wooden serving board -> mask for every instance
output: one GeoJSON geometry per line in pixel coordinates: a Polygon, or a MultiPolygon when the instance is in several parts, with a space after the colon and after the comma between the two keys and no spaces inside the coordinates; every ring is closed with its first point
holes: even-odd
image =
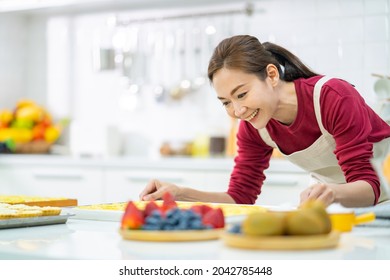
{"type": "Polygon", "coordinates": [[[141,241],[166,242],[174,242],[193,241],[212,240],[220,238],[225,229],[207,230],[194,230],[172,231],[163,231],[141,230],[122,230],[121,228],[120,233],[124,239],[128,240],[141,241]]]}
{"type": "Polygon", "coordinates": [[[19,196],[11,195],[9,196],[0,196],[0,202],[11,204],[23,204],[31,206],[54,206],[61,207],[76,206],[79,204],[78,203],[77,199],[63,198],[50,198],[46,197],[28,196],[19,196]]]}
{"type": "Polygon", "coordinates": [[[62,199],[64,200],[59,200],[35,201],[25,202],[22,204],[33,206],[53,206],[62,207],[77,206],[78,204],[78,203],[77,199],[62,199]]]}
{"type": "Polygon", "coordinates": [[[224,242],[227,246],[245,249],[270,250],[308,250],[330,248],[336,247],[338,245],[340,237],[340,233],[337,231],[332,231],[331,233],[322,235],[298,236],[271,236],[259,237],[249,236],[241,234],[236,234],[225,232],[221,237],[224,242]]]}

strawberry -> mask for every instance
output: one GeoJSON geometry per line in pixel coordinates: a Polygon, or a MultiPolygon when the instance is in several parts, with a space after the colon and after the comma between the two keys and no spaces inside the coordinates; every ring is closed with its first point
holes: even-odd
{"type": "Polygon", "coordinates": [[[209,210],[202,218],[202,223],[207,226],[211,226],[213,228],[223,228],[225,225],[224,215],[222,209],[220,208],[214,208],[216,209],[209,210]]]}
{"type": "Polygon", "coordinates": [[[201,205],[195,205],[190,208],[192,210],[202,216],[203,216],[211,210],[215,209],[207,205],[203,204],[201,205]]]}
{"type": "Polygon", "coordinates": [[[131,200],[127,205],[121,221],[121,228],[124,229],[137,229],[141,228],[144,223],[144,215],[142,211],[136,207],[136,206],[131,200]]]}
{"type": "Polygon", "coordinates": [[[151,201],[147,203],[144,210],[144,215],[145,219],[147,217],[155,210],[161,211],[160,207],[153,201],[151,201]]]}
{"type": "Polygon", "coordinates": [[[177,203],[175,202],[174,197],[171,193],[167,192],[165,194],[164,192],[162,199],[163,197],[163,203],[161,208],[164,213],[173,208],[177,207],[177,203]]]}

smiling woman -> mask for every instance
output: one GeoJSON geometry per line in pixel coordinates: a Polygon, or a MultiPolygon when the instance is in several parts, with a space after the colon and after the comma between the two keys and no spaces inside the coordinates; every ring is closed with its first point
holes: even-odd
{"type": "Polygon", "coordinates": [[[159,198],[164,192],[169,191],[175,195],[177,200],[191,200],[253,204],[261,192],[261,188],[265,179],[264,171],[268,168],[273,149],[277,148],[284,157],[312,174],[316,182],[301,193],[301,203],[311,200],[322,200],[325,204],[340,203],[347,207],[359,207],[373,205],[389,199],[386,192],[370,162],[373,156],[380,156],[388,152],[390,132],[390,126],[385,122],[369,107],[356,89],[346,81],[317,74],[304,65],[300,59],[284,48],[272,43],[261,43],[257,38],[247,35],[238,35],[223,40],[215,49],[209,63],[208,76],[217,93],[217,97],[222,103],[230,116],[241,120],[237,138],[238,152],[227,192],[223,193],[202,192],[155,180],[149,183],[141,194],[141,198],[146,200],[159,198]]]}

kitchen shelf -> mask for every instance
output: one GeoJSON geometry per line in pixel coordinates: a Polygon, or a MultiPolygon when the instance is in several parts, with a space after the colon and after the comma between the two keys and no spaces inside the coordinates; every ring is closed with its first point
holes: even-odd
{"type": "Polygon", "coordinates": [[[0,0],[0,13],[31,13],[35,14],[58,13],[90,13],[116,11],[135,10],[181,8],[186,8],[203,7],[213,5],[225,5],[224,6],[231,4],[245,4],[245,1],[233,0],[190,0],[186,1],[174,0],[137,0],[133,1],[125,0],[18,0],[0,0]]]}

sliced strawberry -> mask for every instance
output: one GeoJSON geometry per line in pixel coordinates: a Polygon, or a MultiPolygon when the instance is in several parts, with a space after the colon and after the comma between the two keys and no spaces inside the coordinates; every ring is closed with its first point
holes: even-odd
{"type": "Polygon", "coordinates": [[[151,201],[147,203],[144,210],[144,215],[145,219],[147,217],[155,210],[161,211],[160,207],[153,201],[151,201]]]}
{"type": "Polygon", "coordinates": [[[205,225],[211,226],[213,228],[223,228],[225,225],[225,221],[223,212],[221,208],[216,208],[207,212],[202,218],[202,223],[205,225]]]}
{"type": "Polygon", "coordinates": [[[211,210],[215,209],[207,205],[203,204],[200,205],[195,205],[190,208],[191,209],[195,212],[201,215],[202,216],[203,216],[211,210]]]}
{"type": "Polygon", "coordinates": [[[174,197],[171,193],[167,192],[165,194],[164,192],[162,199],[163,197],[163,203],[161,209],[164,211],[162,212],[166,212],[171,209],[177,207],[177,203],[175,202],[174,197]]]}
{"type": "Polygon", "coordinates": [[[137,229],[141,228],[144,223],[144,215],[142,211],[136,207],[136,206],[131,200],[127,205],[121,221],[121,228],[124,229],[137,229]]]}

